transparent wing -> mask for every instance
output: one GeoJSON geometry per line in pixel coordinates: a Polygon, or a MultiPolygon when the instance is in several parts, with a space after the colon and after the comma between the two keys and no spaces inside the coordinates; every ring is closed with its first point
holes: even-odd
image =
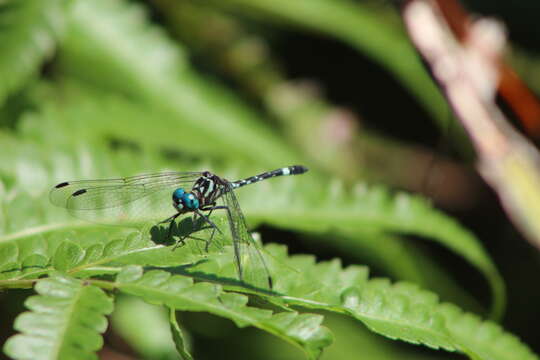
{"type": "Polygon", "coordinates": [[[170,216],[176,212],[171,203],[172,192],[180,186],[190,190],[193,183],[202,174],[199,172],[162,172],[115,179],[71,181],[58,184],[50,191],[50,200],[55,205],[67,208],[74,216],[90,221],[103,223],[138,222],[148,219],[156,219],[170,216]]]}
{"type": "Polygon", "coordinates": [[[225,203],[229,208],[231,216],[231,233],[234,241],[233,245],[235,250],[235,259],[238,273],[242,281],[258,288],[271,289],[272,285],[272,279],[263,256],[263,251],[260,246],[252,237],[247,227],[246,222],[235,194],[231,186],[230,189],[223,196],[225,203]]]}

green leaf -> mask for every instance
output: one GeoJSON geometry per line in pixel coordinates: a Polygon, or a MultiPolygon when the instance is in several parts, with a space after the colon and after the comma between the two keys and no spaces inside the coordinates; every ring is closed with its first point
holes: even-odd
{"type": "Polygon", "coordinates": [[[176,318],[176,311],[173,309],[169,309],[170,326],[172,335],[178,352],[182,360],[193,360],[193,358],[186,348],[186,342],[182,330],[181,330],[176,318]]]}
{"type": "Polygon", "coordinates": [[[287,257],[284,247],[270,246],[266,250],[286,266],[273,268],[276,283],[275,290],[284,296],[267,299],[279,303],[283,302],[290,306],[295,305],[311,309],[331,311],[349,315],[365,324],[373,331],[391,338],[451,351],[460,351],[475,359],[539,359],[536,355],[516,337],[503,331],[501,327],[490,321],[482,321],[478,316],[464,312],[457,307],[446,303],[439,303],[438,298],[434,293],[421,289],[417,285],[401,282],[392,284],[386,279],[367,279],[366,268],[350,267],[342,269],[339,261],[315,263],[313,257],[301,256],[287,257]],[[292,275],[287,266],[296,268],[301,275],[292,275]]]}
{"type": "Polygon", "coordinates": [[[468,311],[479,313],[486,313],[486,306],[480,304],[479,300],[465,290],[461,284],[434,259],[423,249],[416,246],[416,242],[398,235],[387,233],[382,233],[376,229],[365,228],[361,229],[357,227],[348,231],[343,228],[330,234],[322,233],[316,236],[312,236],[308,239],[300,238],[308,246],[316,246],[316,249],[335,249],[341,253],[346,254],[350,258],[376,269],[384,269],[385,274],[392,279],[415,283],[438,294],[443,300],[454,303],[468,311]]]}
{"type": "Polygon", "coordinates": [[[22,88],[27,81],[38,72],[41,65],[53,52],[58,38],[63,29],[64,5],[62,0],[43,1],[39,0],[10,0],[0,3],[0,51],[2,55],[0,59],[0,104],[4,102],[7,96],[22,88]]]}
{"type": "Polygon", "coordinates": [[[137,296],[152,304],[162,304],[177,310],[190,311],[204,311],[230,319],[239,327],[253,326],[273,334],[301,348],[310,359],[316,359],[324,347],[331,343],[331,336],[327,329],[321,327],[322,317],[318,315],[308,314],[301,314],[292,311],[274,314],[270,311],[247,306],[248,298],[244,295],[223,292],[220,286],[207,283],[198,283],[194,284],[192,279],[186,277],[170,274],[164,271],[153,270],[148,272],[138,281],[122,283],[118,282],[114,285],[125,293],[137,296]]]}
{"type": "Polygon", "coordinates": [[[137,280],[141,278],[143,274],[143,269],[141,266],[133,265],[129,265],[131,266],[127,266],[123,267],[116,277],[117,281],[122,282],[132,282],[137,280]]]}
{"type": "MultiPolygon", "coordinates": [[[[0,273],[0,287],[11,287],[21,281],[33,279],[56,270],[76,275],[82,277],[95,276],[101,274],[117,273],[122,269],[117,265],[129,263],[143,265],[166,266],[175,266],[195,263],[205,256],[201,254],[185,251],[172,251],[170,247],[155,244],[147,235],[139,232],[119,227],[101,228],[96,229],[90,225],[86,227],[82,227],[60,231],[49,231],[28,235],[21,233],[4,239],[0,243],[0,252],[6,255],[6,265],[2,266],[5,270],[0,273]],[[40,265],[35,265],[36,258],[40,265]]],[[[122,274],[127,278],[133,278],[137,274],[129,274],[126,269],[122,274]]]]}
{"type": "Polygon", "coordinates": [[[55,276],[37,282],[35,289],[39,295],[29,297],[25,303],[30,312],[25,312],[18,316],[15,322],[15,329],[22,333],[9,338],[4,347],[4,352],[15,359],[97,359],[95,352],[102,347],[103,341],[100,334],[106,330],[107,321],[104,315],[111,313],[113,305],[111,300],[101,289],[67,277],[55,276]]]}
{"type": "MultiPolygon", "coordinates": [[[[285,247],[273,245],[266,249],[272,256],[270,265],[274,281],[274,295],[260,293],[258,294],[287,312],[271,313],[267,310],[246,307],[247,296],[223,292],[221,286],[204,282],[194,284],[191,276],[202,279],[199,271],[191,268],[171,270],[181,272],[191,277],[175,275],[161,270],[150,270],[141,277],[135,276],[133,281],[122,282],[117,280],[130,277],[119,276],[114,284],[109,285],[129,294],[140,297],[151,304],[162,304],[177,310],[192,311],[204,311],[233,320],[239,326],[254,326],[278,336],[301,347],[311,356],[315,356],[323,346],[328,345],[328,337],[318,332],[305,331],[319,328],[320,318],[289,312],[294,306],[321,311],[328,311],[350,316],[364,324],[373,331],[390,338],[450,351],[460,351],[476,359],[513,359],[512,353],[519,354],[521,359],[538,359],[527,346],[492,322],[480,320],[478,316],[464,312],[454,305],[440,302],[434,293],[421,289],[416,285],[403,282],[392,284],[386,279],[368,279],[367,268],[353,266],[343,269],[338,260],[316,263],[314,257],[305,255],[287,256],[285,247]],[[492,346],[500,342],[504,346],[492,346]]],[[[223,270],[218,268],[212,282],[228,283],[221,275],[223,270]]],[[[234,290],[243,290],[235,286],[234,290]]],[[[215,255],[208,255],[209,260],[215,255]]]]}
{"type": "MultiPolygon", "coordinates": [[[[69,241],[63,241],[59,246],[54,254],[53,267],[60,271],[65,271],[74,267],[84,258],[84,252],[81,246],[73,242],[69,241]]],[[[23,265],[24,268],[24,262],[23,265]]]]}

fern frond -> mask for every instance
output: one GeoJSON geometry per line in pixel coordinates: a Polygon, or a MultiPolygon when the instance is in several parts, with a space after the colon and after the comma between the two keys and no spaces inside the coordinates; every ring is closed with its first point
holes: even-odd
{"type": "Polygon", "coordinates": [[[31,311],[20,314],[15,321],[15,329],[22,333],[9,338],[4,347],[4,351],[14,359],[97,359],[95,352],[102,347],[103,341],[100,334],[106,330],[107,321],[104,315],[110,314],[113,308],[112,300],[98,287],[86,284],[74,279],[57,275],[37,282],[35,289],[39,295],[28,298],[25,304],[31,311]]]}
{"type": "Polygon", "coordinates": [[[4,239],[0,245],[0,287],[11,287],[21,281],[34,279],[57,270],[70,273],[79,277],[86,277],[119,272],[118,264],[131,263],[156,266],[175,266],[195,263],[205,256],[201,254],[187,251],[171,251],[171,247],[158,246],[148,238],[138,232],[118,227],[102,228],[91,226],[68,229],[52,229],[34,234],[18,234],[4,239]]]}
{"type": "Polygon", "coordinates": [[[193,283],[192,279],[155,270],[147,272],[143,275],[142,271],[135,275],[136,271],[128,267],[129,276],[120,273],[115,286],[123,292],[140,297],[151,304],[163,304],[171,308],[184,311],[203,311],[230,319],[239,327],[253,326],[275,335],[297,346],[304,350],[309,359],[316,359],[323,349],[331,343],[331,335],[328,330],[321,326],[322,319],[321,315],[301,314],[293,311],[273,314],[271,311],[247,306],[248,298],[244,295],[223,292],[219,286],[206,283],[193,283]]]}
{"type": "MultiPolygon", "coordinates": [[[[464,312],[454,305],[440,302],[434,293],[424,290],[413,284],[401,282],[393,284],[386,279],[368,279],[367,268],[353,266],[343,269],[338,260],[316,263],[314,257],[303,255],[288,256],[285,247],[274,245],[266,248],[281,265],[272,268],[275,281],[275,294],[258,294],[281,308],[289,308],[293,306],[320,311],[329,311],[349,316],[361,322],[373,331],[385,336],[438,349],[462,352],[475,359],[514,359],[513,354],[519,354],[519,359],[539,359],[536,355],[516,337],[503,331],[501,327],[490,321],[484,321],[475,315],[464,312]],[[501,345],[493,346],[494,341],[501,345]]],[[[298,320],[300,327],[316,328],[321,320],[308,315],[306,319],[296,320],[299,314],[286,312],[272,315],[265,310],[246,307],[247,297],[238,294],[224,293],[220,285],[212,285],[206,282],[194,284],[191,276],[201,279],[199,270],[184,271],[187,276],[171,275],[170,271],[152,270],[144,273],[141,267],[131,265],[118,274],[116,283],[105,285],[139,297],[152,304],[162,304],[182,311],[204,311],[233,320],[240,326],[255,326],[300,346],[315,346],[318,350],[322,344],[316,341],[317,336],[309,331],[303,341],[296,332],[291,332],[290,326],[298,320]]],[[[329,341],[326,337],[319,339],[329,341]]],[[[213,280],[219,282],[219,277],[213,280]]]]}
{"type": "MultiPolygon", "coordinates": [[[[425,198],[405,193],[393,194],[388,188],[379,185],[370,187],[360,183],[350,190],[345,188],[340,182],[326,182],[306,176],[301,179],[284,179],[273,183],[267,182],[258,184],[257,188],[248,188],[237,191],[243,206],[253,219],[279,227],[324,235],[332,231],[345,236],[355,232],[361,234],[367,229],[376,233],[388,233],[420,236],[440,244],[466,259],[480,271],[488,281],[493,294],[492,312],[495,317],[499,317],[503,312],[505,304],[505,286],[500,274],[486,251],[473,233],[464,228],[456,221],[435,208],[425,198]],[[268,194],[272,194],[272,200],[268,201],[268,194]]],[[[349,242],[355,241],[353,237],[349,236],[349,242]]]]}
{"type": "Polygon", "coordinates": [[[316,263],[313,257],[299,256],[287,256],[286,251],[282,246],[272,245],[266,250],[285,264],[299,270],[301,281],[294,277],[287,268],[282,266],[276,269],[276,290],[284,296],[268,299],[279,304],[297,305],[306,308],[330,311],[347,314],[367,325],[373,331],[391,338],[451,351],[460,351],[475,359],[539,359],[536,355],[516,337],[502,330],[500,326],[490,321],[483,321],[478,316],[464,312],[454,305],[439,302],[438,296],[413,284],[402,282],[393,284],[386,279],[368,279],[366,269],[352,266],[342,270],[339,261],[316,263]]]}

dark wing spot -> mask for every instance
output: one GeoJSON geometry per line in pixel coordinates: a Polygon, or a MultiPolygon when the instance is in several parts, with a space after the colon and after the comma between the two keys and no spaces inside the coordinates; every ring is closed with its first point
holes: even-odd
{"type": "Polygon", "coordinates": [[[73,196],[78,196],[87,192],[87,190],[85,189],[82,189],[78,190],[71,195],[73,196]]]}
{"type": "Polygon", "coordinates": [[[57,188],[61,188],[66,186],[70,184],[67,182],[63,182],[58,184],[54,187],[57,188]]]}

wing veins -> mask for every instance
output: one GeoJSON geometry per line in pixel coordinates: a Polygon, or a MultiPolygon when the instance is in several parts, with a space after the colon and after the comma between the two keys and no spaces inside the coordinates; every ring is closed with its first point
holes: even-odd
{"type": "Polygon", "coordinates": [[[59,206],[77,210],[94,210],[112,208],[136,201],[163,189],[175,186],[182,187],[187,185],[190,186],[198,177],[202,173],[198,172],[181,173],[177,172],[169,172],[165,173],[145,174],[132,177],[113,179],[84,180],[67,182],[67,186],[56,187],[51,190],[50,197],[52,203],[59,206]],[[92,203],[99,202],[100,198],[106,199],[107,194],[110,198],[109,201],[114,201],[110,204],[92,205],[92,203]]]}
{"type": "MultiPolygon", "coordinates": [[[[265,279],[247,279],[250,280],[263,280],[265,283],[257,283],[252,285],[264,286],[267,287],[271,282],[271,276],[263,256],[261,252],[262,250],[257,242],[252,237],[248,230],[246,221],[235,194],[231,183],[229,181],[228,186],[228,190],[224,193],[226,205],[230,207],[230,210],[233,215],[232,224],[239,240],[240,253],[240,257],[247,255],[247,261],[251,263],[253,267],[252,270],[262,267],[261,271],[264,271],[265,279]]],[[[242,259],[237,259],[237,266],[244,268],[244,276],[249,277],[250,264],[243,264],[242,259]]]]}

